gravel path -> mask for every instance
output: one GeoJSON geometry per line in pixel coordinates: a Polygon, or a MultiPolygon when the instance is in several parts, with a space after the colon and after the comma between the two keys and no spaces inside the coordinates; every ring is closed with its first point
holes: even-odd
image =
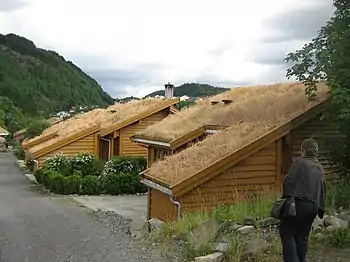
{"type": "Polygon", "coordinates": [[[51,196],[43,193],[22,174],[16,164],[16,160],[13,155],[0,153],[0,261],[7,262],[41,262],[72,261],[76,262],[85,261],[117,261],[123,262],[156,261],[157,259],[148,254],[146,250],[136,247],[128,233],[129,221],[115,215],[107,214],[99,215],[76,205],[69,199],[59,196],[51,196]],[[114,219],[105,219],[112,215],[114,219]]]}

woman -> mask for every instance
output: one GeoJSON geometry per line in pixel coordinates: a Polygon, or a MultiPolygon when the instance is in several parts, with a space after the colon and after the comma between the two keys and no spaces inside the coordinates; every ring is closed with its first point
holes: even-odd
{"type": "MultiPolygon", "coordinates": [[[[284,262],[305,262],[308,246],[309,235],[313,222],[317,215],[322,219],[325,211],[325,203],[326,199],[324,171],[321,164],[318,160],[318,143],[312,139],[307,139],[302,142],[301,149],[301,157],[294,161],[284,179],[283,186],[283,198],[287,198],[294,197],[295,201],[296,216],[281,218],[280,234],[283,250],[283,256],[284,262]]],[[[286,201],[287,206],[290,201],[286,201]]]]}

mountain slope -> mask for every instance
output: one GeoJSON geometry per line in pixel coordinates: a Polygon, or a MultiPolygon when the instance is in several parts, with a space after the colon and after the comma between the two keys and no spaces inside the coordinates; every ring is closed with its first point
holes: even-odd
{"type": "Polygon", "coordinates": [[[113,103],[113,99],[105,92],[101,88],[98,83],[71,62],[66,61],[63,57],[52,51],[37,48],[33,42],[25,38],[13,34],[3,35],[0,34],[0,96],[7,97],[13,101],[14,105],[31,115],[47,115],[56,111],[66,110],[73,106],[80,105],[92,105],[105,106],[113,103]]]}
{"type": "MultiPolygon", "coordinates": [[[[190,97],[202,97],[211,96],[224,92],[228,90],[228,88],[216,87],[206,84],[190,83],[186,83],[180,86],[176,87],[175,86],[174,95],[175,96],[179,97],[185,95],[186,95],[190,97]]],[[[165,94],[164,90],[160,90],[152,93],[146,96],[147,97],[153,97],[157,95],[165,96],[163,95],[165,94]]]]}

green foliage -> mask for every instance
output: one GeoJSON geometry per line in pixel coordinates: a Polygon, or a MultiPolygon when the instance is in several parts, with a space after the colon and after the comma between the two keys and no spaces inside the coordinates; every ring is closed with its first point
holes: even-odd
{"type": "Polygon", "coordinates": [[[21,160],[25,160],[25,152],[21,146],[19,145],[17,141],[16,141],[12,143],[13,148],[13,152],[17,159],[21,160]]]}
{"type": "Polygon", "coordinates": [[[146,158],[142,157],[120,157],[116,156],[107,162],[102,173],[103,176],[111,174],[128,173],[135,174],[137,175],[141,172],[146,169],[147,165],[147,161],[146,158]]]}
{"type": "Polygon", "coordinates": [[[255,195],[247,200],[242,201],[238,201],[233,205],[222,205],[216,208],[213,212],[213,216],[220,221],[236,221],[242,223],[245,217],[250,216],[257,218],[263,218],[269,216],[274,200],[274,198],[270,196],[263,196],[255,195]]]}
{"type": "Polygon", "coordinates": [[[114,195],[140,193],[136,190],[140,187],[139,183],[140,184],[138,175],[134,174],[126,173],[120,173],[118,174],[108,174],[102,177],[103,191],[104,193],[114,195]]]}
{"type": "MultiPolygon", "coordinates": [[[[229,90],[228,88],[216,87],[210,86],[212,85],[193,83],[186,83],[182,85],[174,88],[174,96],[179,97],[186,95],[190,97],[203,97],[212,96],[229,90]]],[[[164,90],[159,90],[148,95],[145,97],[154,97],[157,95],[162,96],[166,95],[164,90]]]]}
{"type": "Polygon", "coordinates": [[[104,193],[113,195],[141,193],[146,192],[146,188],[140,183],[138,174],[146,168],[146,159],[137,157],[116,157],[111,160],[106,168],[103,167],[104,161],[99,160],[93,155],[86,153],[81,153],[71,157],[61,154],[57,154],[45,161],[43,167],[35,172],[35,176],[38,182],[42,184],[55,193],[66,194],[81,194],[96,195],[104,193]],[[101,176],[102,171],[105,173],[101,176]]]}
{"type": "Polygon", "coordinates": [[[350,138],[350,36],[350,2],[346,0],[334,0],[333,4],[335,8],[335,13],[328,23],[320,29],[317,36],[310,43],[305,45],[302,49],[290,54],[286,57],[286,61],[294,64],[287,72],[287,77],[294,76],[297,80],[301,81],[307,86],[305,91],[311,100],[315,97],[317,89],[316,84],[319,80],[324,81],[330,87],[331,105],[327,118],[333,121],[336,126],[337,124],[344,135],[344,138],[338,138],[332,150],[337,152],[332,159],[342,169],[343,173],[347,173],[350,168],[350,138]]]}
{"type": "Polygon", "coordinates": [[[98,83],[71,62],[66,60],[61,56],[54,52],[37,48],[33,42],[22,37],[13,34],[5,35],[0,35],[0,96],[6,97],[13,101],[14,105],[32,116],[46,116],[56,111],[66,110],[72,107],[81,105],[85,106],[94,105],[103,107],[114,102],[112,98],[105,92],[101,88],[98,83]]]}
{"type": "Polygon", "coordinates": [[[71,163],[71,159],[69,156],[62,154],[57,154],[52,157],[44,161],[44,167],[51,170],[58,172],[63,175],[66,176],[72,175],[74,171],[73,171],[71,163]]]}
{"type": "Polygon", "coordinates": [[[47,120],[39,118],[33,118],[27,126],[26,129],[26,138],[33,138],[41,134],[44,130],[50,126],[50,124],[47,120]]]}
{"type": "Polygon", "coordinates": [[[334,183],[336,184],[330,184],[327,189],[327,204],[328,208],[334,209],[334,210],[340,207],[345,208],[349,208],[350,206],[349,198],[350,194],[350,182],[348,178],[344,178],[334,183]]]}
{"type": "MultiPolygon", "coordinates": [[[[25,127],[29,121],[28,117],[24,114],[22,110],[14,105],[14,104],[9,98],[1,96],[1,77],[0,80],[0,120],[1,126],[3,126],[11,133],[12,133],[21,129],[25,127]]],[[[1,69],[0,71],[0,77],[1,75],[1,69]]]]}
{"type": "Polygon", "coordinates": [[[81,187],[81,193],[85,195],[97,195],[101,193],[102,191],[102,185],[100,180],[99,177],[98,177],[94,175],[88,175],[84,177],[83,176],[81,187]]]}
{"type": "Polygon", "coordinates": [[[69,175],[71,176],[64,177],[62,181],[62,191],[56,193],[71,194],[79,194],[81,191],[82,177],[78,175],[69,175]]]}
{"type": "Polygon", "coordinates": [[[189,100],[183,100],[185,101],[180,101],[176,104],[176,108],[180,110],[184,108],[187,108],[195,104],[195,101],[189,100]]]}
{"type": "Polygon", "coordinates": [[[340,229],[335,229],[331,231],[326,232],[325,239],[328,245],[332,247],[341,248],[349,248],[350,246],[350,229],[348,228],[338,228],[340,229]]]}

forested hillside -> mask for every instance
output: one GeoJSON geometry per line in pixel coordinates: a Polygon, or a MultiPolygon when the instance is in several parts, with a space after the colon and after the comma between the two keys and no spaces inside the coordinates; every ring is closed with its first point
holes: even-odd
{"type": "MultiPolygon", "coordinates": [[[[228,90],[227,88],[218,87],[214,87],[210,85],[206,84],[190,83],[186,83],[182,85],[181,86],[175,87],[174,95],[178,97],[185,95],[189,96],[190,97],[202,97],[211,96],[224,92],[228,90]]],[[[147,97],[153,97],[157,95],[165,96],[163,95],[165,94],[164,90],[160,90],[152,93],[146,96],[147,97]]]]}
{"type": "Polygon", "coordinates": [[[73,106],[82,105],[92,105],[105,106],[114,102],[112,98],[105,92],[101,88],[98,83],[71,62],[67,61],[61,56],[55,52],[37,48],[33,42],[25,38],[13,34],[5,35],[0,35],[0,96],[9,98],[13,103],[15,107],[20,108],[26,114],[47,116],[55,111],[66,110],[73,106]]]}

